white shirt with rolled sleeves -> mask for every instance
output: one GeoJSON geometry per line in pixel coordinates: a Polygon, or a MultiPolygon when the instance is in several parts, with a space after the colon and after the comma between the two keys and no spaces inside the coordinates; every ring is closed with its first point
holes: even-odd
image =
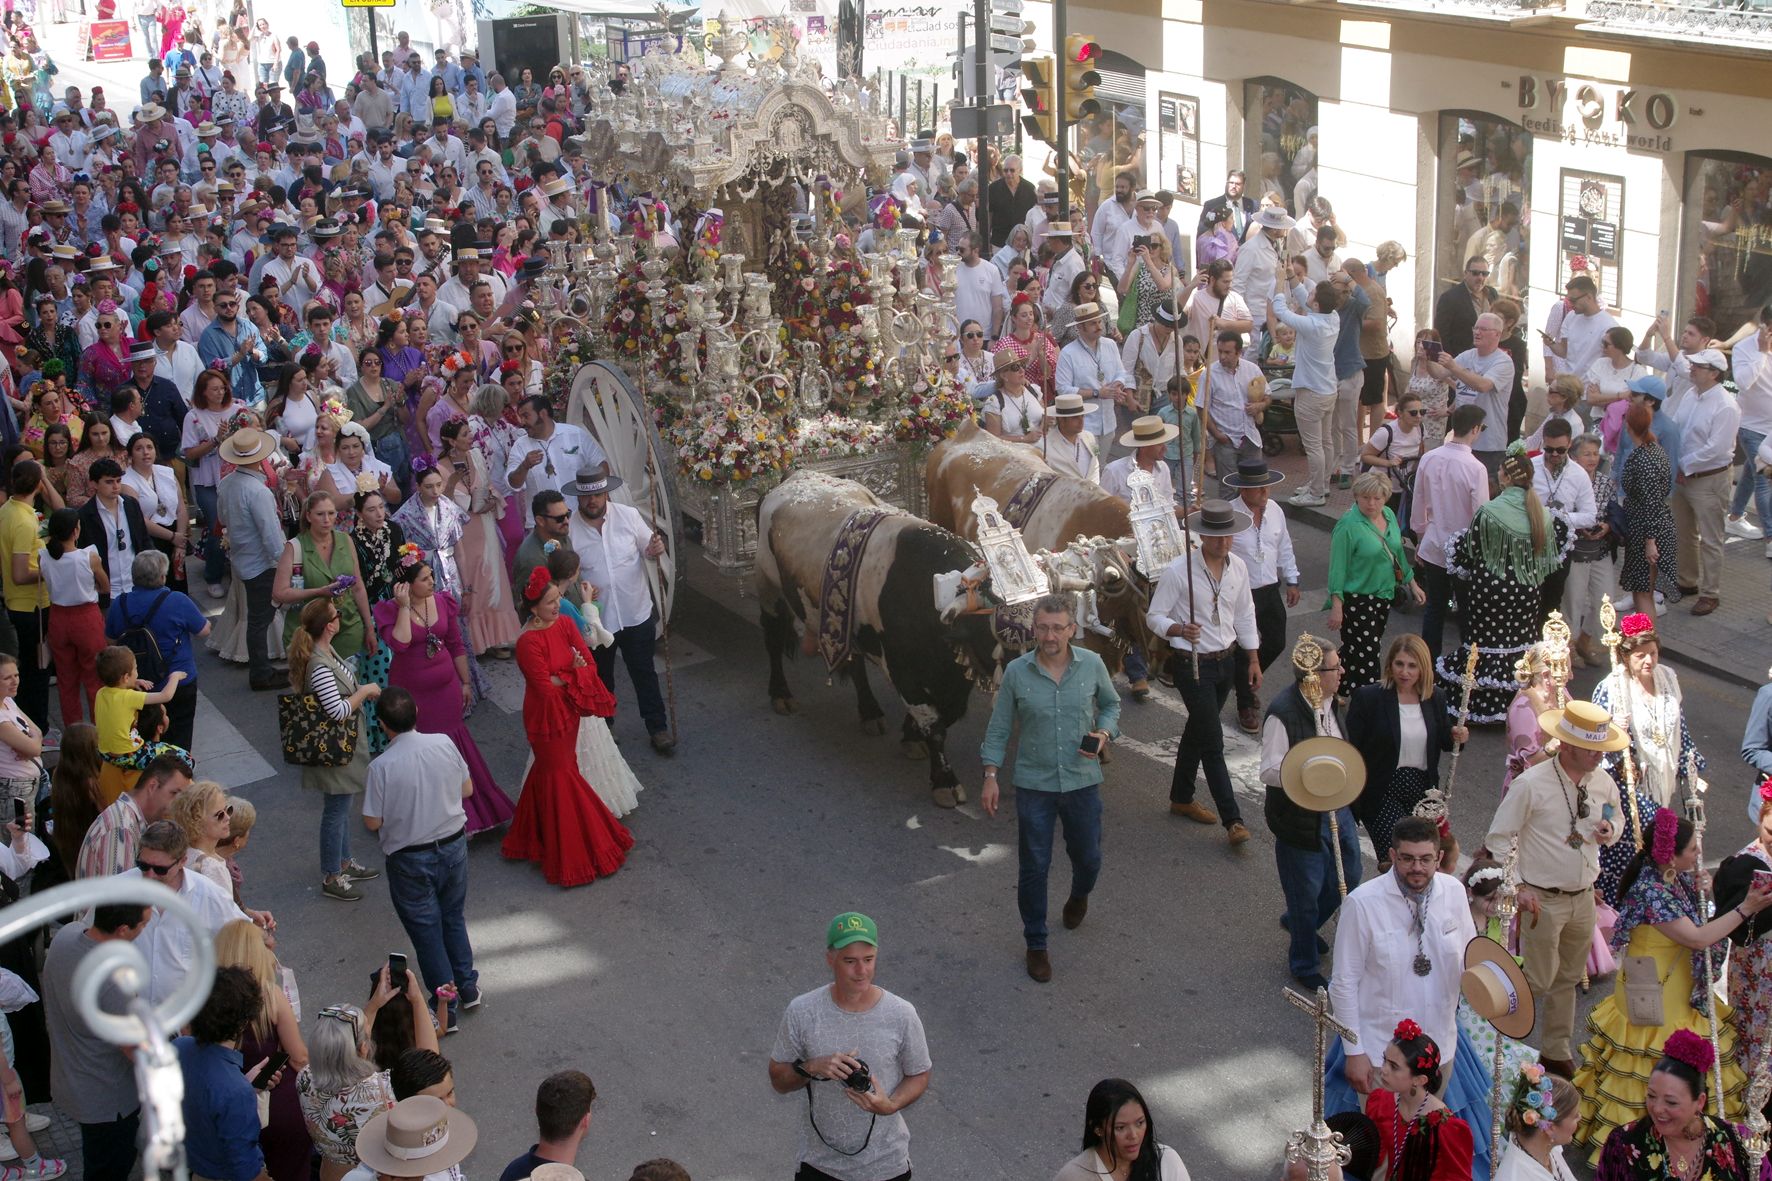
{"type": "Polygon", "coordinates": [[[613,632],[647,623],[653,614],[653,603],[647,577],[647,549],[654,534],[638,511],[630,506],[610,500],[602,529],[594,527],[576,510],[570,521],[570,541],[581,562],[580,578],[599,589],[597,604],[604,626],[613,632]]]}
{"type": "Polygon", "coordinates": [[[1276,247],[1264,232],[1243,244],[1234,263],[1232,290],[1241,297],[1249,309],[1256,329],[1260,330],[1265,326],[1267,309],[1279,268],[1276,247]]]}
{"type": "Polygon", "coordinates": [[[1113,401],[1096,396],[1103,387],[1114,382],[1129,383],[1129,377],[1124,368],[1119,350],[1111,339],[1102,335],[1092,347],[1079,336],[1064,347],[1059,354],[1054,382],[1056,394],[1079,394],[1087,401],[1096,401],[1097,409],[1085,417],[1085,428],[1100,438],[1107,438],[1116,426],[1113,401]]]}
{"type": "Polygon", "coordinates": [[[545,490],[560,490],[575,482],[581,473],[593,473],[607,463],[606,455],[594,439],[581,428],[569,423],[554,423],[552,433],[545,442],[525,434],[513,442],[507,462],[506,473],[514,490],[523,500],[525,525],[533,529],[532,499],[536,493],[545,490]],[[543,459],[530,467],[519,485],[517,477],[526,457],[537,450],[543,453],[543,459]]]}
{"type": "Polygon", "coordinates": [[[1261,437],[1257,424],[1247,410],[1248,390],[1251,382],[1263,376],[1261,368],[1243,356],[1234,372],[1215,360],[1207,369],[1207,406],[1212,424],[1227,435],[1233,446],[1245,441],[1260,447],[1261,437]]]}
{"type": "Polygon", "coordinates": [[[1534,489],[1544,506],[1565,517],[1572,529],[1589,529],[1598,521],[1598,510],[1592,481],[1583,467],[1566,458],[1560,470],[1554,474],[1550,472],[1545,458],[1541,455],[1532,460],[1534,489]]]}
{"type": "Polygon", "coordinates": [[[1456,1016],[1465,947],[1476,934],[1463,886],[1454,875],[1435,873],[1418,945],[1413,907],[1393,871],[1359,885],[1342,903],[1334,945],[1334,971],[1330,984],[1331,1004],[1338,1018],[1354,1032],[1355,1038],[1342,1040],[1347,1056],[1366,1055],[1376,1069],[1398,1023],[1406,1018],[1416,1021],[1441,1049],[1442,1070],[1449,1071],[1458,1040],[1456,1016]],[[1416,976],[1413,966],[1418,953],[1427,956],[1432,968],[1426,976],[1416,976]]]}
{"type": "Polygon", "coordinates": [[[1772,358],[1761,351],[1758,334],[1753,334],[1736,343],[1731,353],[1731,363],[1738,390],[1737,400],[1741,415],[1740,429],[1763,435],[1772,435],[1772,358]]]}
{"type": "Polygon", "coordinates": [[[1681,454],[1679,458],[1679,473],[1688,477],[1729,467],[1733,462],[1741,413],[1735,399],[1720,383],[1701,393],[1694,386],[1675,417],[1681,428],[1681,454]]]}
{"type": "MultiPolygon", "coordinates": [[[[146,995],[151,1004],[159,1005],[182,984],[195,960],[193,934],[187,926],[156,908],[134,946],[146,961],[149,969],[146,995]]],[[[249,919],[244,911],[214,882],[187,868],[178,892],[181,900],[195,911],[199,921],[212,937],[228,922],[249,919]]],[[[143,877],[139,869],[130,868],[118,876],[143,877]]],[[[166,884],[162,878],[149,878],[161,884],[166,884]]]]}
{"type": "Polygon", "coordinates": [[[1174,650],[1210,653],[1222,651],[1236,645],[1252,652],[1259,650],[1259,637],[1247,568],[1234,553],[1227,555],[1218,590],[1218,620],[1214,623],[1212,585],[1204,559],[1196,549],[1173,560],[1159,575],[1146,617],[1148,626],[1174,650]],[[1170,626],[1190,623],[1189,573],[1192,577],[1193,620],[1202,628],[1199,641],[1191,643],[1182,635],[1167,635],[1170,626]]]}
{"type": "MultiPolygon", "coordinates": [[[[1232,538],[1232,552],[1242,560],[1247,570],[1252,589],[1283,582],[1289,586],[1295,586],[1301,578],[1288,526],[1280,507],[1271,500],[1263,509],[1260,521],[1232,538]]],[[[1247,505],[1241,505],[1239,511],[1247,511],[1247,505]]]]}

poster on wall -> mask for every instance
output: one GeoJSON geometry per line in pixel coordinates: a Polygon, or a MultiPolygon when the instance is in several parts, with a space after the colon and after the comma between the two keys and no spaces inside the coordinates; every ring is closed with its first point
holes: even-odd
{"type": "Polygon", "coordinates": [[[1159,97],[1158,119],[1159,131],[1159,176],[1172,181],[1173,189],[1180,201],[1197,204],[1201,201],[1200,174],[1199,99],[1194,97],[1162,92],[1159,97]]]}
{"type": "Polygon", "coordinates": [[[131,29],[130,22],[121,20],[91,22],[87,59],[104,62],[130,60],[132,56],[131,29]]]}
{"type": "Polygon", "coordinates": [[[1625,182],[1622,177],[1563,169],[1560,174],[1558,230],[1559,244],[1559,290],[1577,273],[1585,273],[1595,280],[1602,305],[1617,308],[1620,288],[1620,240],[1625,182]]]}

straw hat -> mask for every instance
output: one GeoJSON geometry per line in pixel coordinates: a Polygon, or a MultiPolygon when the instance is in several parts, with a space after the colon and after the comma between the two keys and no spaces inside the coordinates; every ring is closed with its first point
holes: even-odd
{"type": "Polygon", "coordinates": [[[139,120],[144,123],[149,123],[166,118],[167,110],[159,104],[151,102],[140,108],[138,114],[139,120]]]}
{"type": "Polygon", "coordinates": [[[414,1095],[375,1115],[359,1130],[355,1148],[362,1164],[382,1175],[419,1178],[434,1172],[445,1172],[471,1154],[477,1140],[477,1128],[471,1118],[432,1095],[414,1095]]]}
{"type": "Polygon", "coordinates": [[[1289,231],[1296,225],[1295,219],[1277,207],[1268,207],[1260,210],[1254,220],[1265,230],[1272,230],[1289,231]]]}
{"type": "Polygon", "coordinates": [[[1607,711],[1589,702],[1571,699],[1566,708],[1548,710],[1538,716],[1538,724],[1543,732],[1565,744],[1592,751],[1613,752],[1625,749],[1629,743],[1628,736],[1612,722],[1607,711]]]}
{"type": "Polygon", "coordinates": [[[1485,936],[1477,936],[1467,944],[1464,955],[1464,969],[1461,980],[1461,992],[1474,1011],[1504,1036],[1518,1040],[1529,1036],[1535,1024],[1535,999],[1531,987],[1519,965],[1500,944],[1485,936]]]}
{"type": "Polygon", "coordinates": [[[1281,766],[1282,787],[1288,798],[1300,807],[1313,812],[1331,812],[1351,804],[1363,791],[1366,780],[1365,762],[1358,749],[1344,739],[1329,737],[1314,737],[1294,745],[1288,752],[1281,766]]]}
{"type": "Polygon", "coordinates": [[[1166,423],[1158,416],[1150,415],[1137,418],[1132,424],[1132,429],[1120,436],[1119,445],[1126,447],[1142,447],[1166,443],[1179,437],[1181,431],[1177,425],[1166,423]]]}
{"type": "Polygon", "coordinates": [[[1054,399],[1050,413],[1053,418],[1081,417],[1097,410],[1097,403],[1084,401],[1079,393],[1058,394],[1054,399]]]}
{"type": "Polygon", "coordinates": [[[1104,318],[1106,314],[1105,310],[1095,301],[1085,301],[1074,306],[1074,323],[1078,326],[1104,318]]]}
{"type": "Polygon", "coordinates": [[[223,460],[236,466],[247,466],[258,462],[269,456],[276,449],[276,441],[269,433],[255,428],[243,427],[231,435],[221,444],[220,455],[223,460]]]}
{"type": "Polygon", "coordinates": [[[1063,238],[1070,238],[1074,236],[1074,232],[1070,223],[1065,221],[1050,222],[1045,231],[1045,237],[1050,238],[1056,237],[1063,238]]]}

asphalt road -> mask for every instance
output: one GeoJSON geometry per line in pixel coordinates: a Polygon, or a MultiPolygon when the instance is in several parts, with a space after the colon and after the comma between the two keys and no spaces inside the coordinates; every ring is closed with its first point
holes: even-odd
{"type": "MultiPolygon", "coordinates": [[[[787,1177],[794,1161],[803,1100],[771,1092],[765,1066],[785,1002],[827,980],[820,943],[829,916],[853,907],[881,925],[880,983],[918,1006],[935,1063],[931,1090],[908,1114],[916,1172],[931,1177],[1046,1178],[1078,1150],[1085,1094],[1103,1076],[1132,1078],[1152,1101],[1159,1138],[1177,1147],[1196,1178],[1274,1176],[1288,1132],[1309,1122],[1310,1023],[1280,996],[1288,978],[1271,839],[1262,824],[1252,741],[1236,735],[1232,759],[1254,840],[1232,851],[1221,832],[1167,814],[1169,761],[1184,718],[1171,691],[1125,709],[1121,742],[1105,788],[1105,867],[1085,925],[1069,933],[1055,923],[1067,879],[1055,868],[1051,985],[1026,978],[1015,901],[1015,824],[1011,807],[991,821],[970,805],[947,812],[930,806],[923,764],[905,761],[896,742],[897,705],[889,704],[887,737],[862,736],[848,686],[829,686],[816,659],[789,666],[801,713],[773,715],[755,610],[695,559],[673,628],[680,753],[666,760],[648,750],[637,715],[622,715],[616,730],[646,789],[630,822],[638,843],[618,876],[568,892],[546,886],[536,868],[502,861],[493,835],[472,844],[469,919],[487,1001],[442,1048],[455,1064],[460,1103],[481,1125],[468,1176],[489,1179],[533,1140],[533,1087],[548,1072],[572,1066],[589,1072],[601,1094],[580,1164],[591,1179],[624,1179],[635,1162],[667,1154],[699,1179],[787,1177]]],[[[245,857],[248,902],[277,912],[283,960],[298,972],[304,1011],[363,998],[365,974],[405,942],[381,882],[367,884],[368,901],[346,905],[321,897],[316,863],[319,804],[279,760],[271,697],[247,692],[243,670],[206,665],[201,689],[274,775],[239,788],[259,806],[262,823],[245,857]]],[[[1743,804],[1749,778],[1736,753],[1750,696],[1700,673],[1681,670],[1689,714],[1717,785],[1710,848],[1714,859],[1751,839],[1743,804]]],[[[513,796],[526,753],[515,668],[495,667],[498,692],[471,721],[484,753],[513,796]]],[[[1494,728],[1476,734],[1460,768],[1453,826],[1469,847],[1480,839],[1496,801],[1504,740],[1494,728]]],[[[1327,533],[1295,528],[1306,593],[1291,628],[1320,627],[1327,533]]],[[[975,788],[987,700],[980,695],[950,743],[957,771],[975,788]]],[[[380,860],[369,835],[355,828],[359,860],[380,860]]]]}

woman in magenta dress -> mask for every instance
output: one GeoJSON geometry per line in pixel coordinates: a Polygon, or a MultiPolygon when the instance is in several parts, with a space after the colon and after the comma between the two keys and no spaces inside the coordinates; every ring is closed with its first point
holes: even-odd
{"type": "Polygon", "coordinates": [[[540,861],[547,881],[568,888],[613,874],[621,867],[634,839],[583,778],[577,760],[576,737],[581,716],[613,716],[615,701],[597,675],[593,658],[576,626],[561,617],[560,594],[544,566],[535,568],[523,590],[523,603],[531,614],[516,644],[516,659],[525,677],[524,728],[535,757],[524,784],[515,818],[501,848],[505,858],[540,861]]]}
{"type": "Polygon", "coordinates": [[[384,636],[392,654],[387,683],[411,691],[417,705],[419,732],[447,735],[458,748],[469,767],[475,790],[464,802],[469,835],[508,822],[515,808],[496,783],[465,723],[464,712],[472,697],[456,598],[436,590],[435,577],[419,546],[409,542],[401,546],[395,561],[393,597],[374,606],[378,637],[384,636]]]}

